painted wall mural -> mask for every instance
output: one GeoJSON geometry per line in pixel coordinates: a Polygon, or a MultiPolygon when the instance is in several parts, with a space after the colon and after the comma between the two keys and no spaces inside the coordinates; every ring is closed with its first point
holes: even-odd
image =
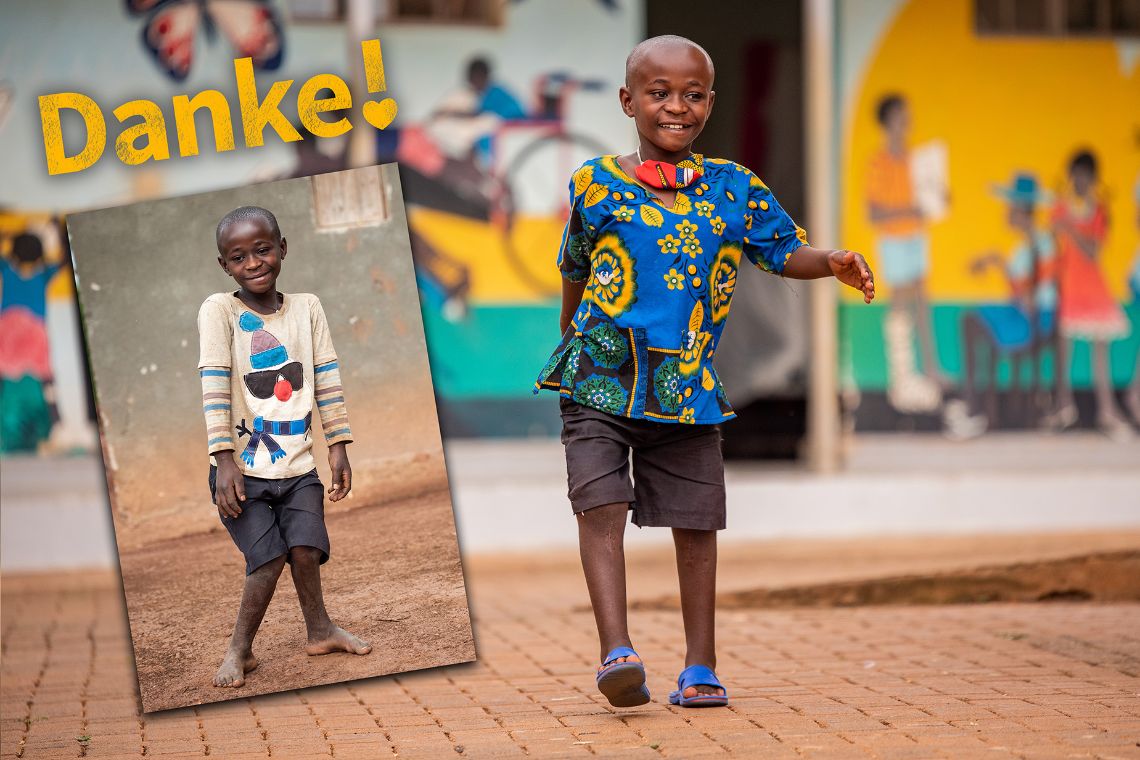
{"type": "MultiPolygon", "coordinates": [[[[953,438],[970,438],[995,427],[1062,429],[1093,426],[1115,440],[1140,433],[1140,285],[1140,44],[1127,40],[978,35],[971,0],[876,2],[880,26],[840,23],[841,59],[860,71],[844,71],[841,227],[845,245],[870,253],[884,303],[868,309],[841,303],[841,363],[846,400],[859,430],[942,430],[953,438]],[[851,51],[867,51],[861,62],[851,51]]],[[[848,19],[869,4],[864,0],[847,0],[840,8],[848,19]]]]}
{"type": "MultiPolygon", "coordinates": [[[[379,161],[398,160],[441,419],[449,436],[554,434],[559,426],[556,408],[531,397],[533,376],[546,360],[546,348],[556,339],[561,281],[554,262],[569,209],[568,183],[574,170],[587,160],[629,144],[631,128],[615,102],[626,53],[635,44],[642,19],[641,3],[569,6],[545,0],[510,6],[500,30],[435,31],[431,43],[445,52],[432,58],[430,79],[416,71],[400,81],[395,68],[406,53],[410,58],[413,32],[385,36],[385,59],[400,87],[401,111],[395,125],[378,135],[379,161]],[[596,53],[584,58],[576,46],[555,41],[535,47],[553,22],[564,32],[567,41],[588,36],[596,41],[596,53]],[[455,46],[439,44],[453,38],[455,46]]],[[[414,56],[415,68],[424,68],[423,55],[414,56]]]]}
{"type": "Polygon", "coordinates": [[[67,240],[61,219],[46,213],[4,212],[0,214],[0,454],[89,450],[95,442],[78,333],[67,240]]]}

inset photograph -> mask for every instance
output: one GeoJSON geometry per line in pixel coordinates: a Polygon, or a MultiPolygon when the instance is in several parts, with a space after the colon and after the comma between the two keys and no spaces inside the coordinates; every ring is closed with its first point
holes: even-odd
{"type": "Polygon", "coordinates": [[[393,164],[76,214],[67,219],[97,408],[106,474],[143,710],[148,712],[470,661],[475,652],[398,174],[393,164]]]}

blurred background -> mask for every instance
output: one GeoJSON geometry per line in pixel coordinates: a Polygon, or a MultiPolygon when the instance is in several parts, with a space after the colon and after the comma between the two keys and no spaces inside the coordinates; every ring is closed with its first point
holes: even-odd
{"type": "MultiPolygon", "coordinates": [[[[1094,534],[1136,546],[1140,512],[1140,0],[723,0],[701,10],[673,0],[260,0],[230,4],[164,3],[155,11],[132,12],[133,3],[44,1],[0,10],[0,224],[3,524],[0,563],[4,572],[114,566],[114,552],[64,224],[71,212],[398,160],[462,550],[470,556],[574,547],[577,539],[566,502],[556,398],[531,394],[533,380],[557,339],[558,281],[554,264],[572,169],[591,155],[632,150],[636,135],[616,101],[628,50],[646,36],[678,32],[706,46],[717,64],[716,110],[697,148],[756,170],[819,246],[863,251],[877,273],[878,297],[870,307],[829,283],[792,283],[753,272],[738,291],[718,369],[741,417],[725,427],[730,502],[727,541],[858,540],[873,554],[875,537],[1049,536],[1053,553],[1104,548],[1094,534]],[[217,88],[236,103],[232,60],[241,53],[254,57],[261,95],[277,80],[296,79],[281,108],[295,121],[296,88],[315,73],[336,73],[359,86],[360,39],[381,39],[388,87],[400,110],[388,130],[355,129],[341,138],[283,143],[270,131],[262,148],[216,153],[209,117],[197,115],[201,156],[178,157],[170,97],[217,88]],[[127,167],[108,153],[82,174],[47,176],[36,97],[61,90],[85,93],[101,104],[114,140],[113,107],[138,96],[156,101],[167,117],[172,159],[127,167]]],[[[64,113],[65,145],[82,145],[83,124],[64,113]]],[[[648,547],[668,542],[668,533],[636,531],[630,540],[648,547]]],[[[963,562],[972,559],[968,542],[955,544],[963,562]]]]}

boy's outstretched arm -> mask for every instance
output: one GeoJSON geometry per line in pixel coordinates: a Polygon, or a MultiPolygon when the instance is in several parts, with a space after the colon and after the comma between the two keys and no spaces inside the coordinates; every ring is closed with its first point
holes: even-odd
{"type": "Polygon", "coordinates": [[[581,302],[586,286],[586,280],[575,282],[562,278],[562,305],[560,319],[560,333],[564,333],[571,322],[575,313],[581,302]]]}
{"type": "Polygon", "coordinates": [[[873,273],[862,255],[848,250],[820,250],[804,244],[792,254],[782,272],[783,276],[794,279],[815,279],[832,276],[847,285],[863,293],[865,303],[871,303],[875,295],[873,273]]]}

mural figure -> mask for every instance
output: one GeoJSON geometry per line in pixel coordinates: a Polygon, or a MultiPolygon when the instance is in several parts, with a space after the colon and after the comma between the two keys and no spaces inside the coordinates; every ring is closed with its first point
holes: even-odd
{"type": "Polygon", "coordinates": [[[1058,342],[1057,405],[1048,422],[1056,430],[1066,430],[1078,421],[1078,412],[1074,402],[1070,377],[1073,341],[1080,339],[1090,341],[1097,428],[1116,441],[1131,438],[1131,428],[1116,406],[1108,362],[1108,346],[1111,341],[1129,336],[1130,327],[1122,309],[1109,290],[1099,263],[1109,224],[1106,204],[1098,188],[1098,167],[1096,157],[1089,150],[1081,150],[1072,157],[1068,166],[1068,186],[1055,203],[1052,214],[1053,231],[1057,241],[1060,292],[1058,323],[1060,338],[1058,342]]]}
{"type": "Polygon", "coordinates": [[[908,144],[911,122],[909,107],[902,95],[890,94],[879,100],[876,115],[886,143],[872,159],[867,186],[869,218],[875,230],[879,273],[892,289],[891,308],[883,323],[888,372],[888,401],[897,410],[910,413],[933,412],[939,408],[945,383],[937,363],[926,289],[926,278],[929,271],[929,242],[926,215],[917,200],[911,172],[911,152],[908,144]],[[916,331],[921,355],[921,367],[917,364],[913,346],[916,331]]]}
{"type": "MultiPolygon", "coordinates": [[[[1131,382],[1124,396],[1124,403],[1132,418],[1133,424],[1140,427],[1140,349],[1138,349],[1131,382]]],[[[1140,326],[1140,247],[1138,247],[1133,260],[1133,264],[1129,276],[1129,289],[1132,295],[1132,309],[1134,316],[1133,327],[1140,326]]],[[[1134,197],[1136,204],[1136,224],[1140,229],[1140,181],[1135,186],[1134,197]]]]}
{"type": "Polygon", "coordinates": [[[52,241],[61,239],[55,222],[40,230],[26,228],[3,242],[4,255],[0,257],[0,393],[0,452],[33,452],[47,439],[59,417],[54,398],[53,377],[46,324],[48,285],[67,262],[48,263],[45,259],[45,236],[52,241]]]}
{"type": "Polygon", "coordinates": [[[963,389],[971,420],[979,420],[981,424],[951,427],[947,431],[951,436],[961,438],[979,434],[997,422],[997,389],[999,364],[1005,359],[1011,365],[1011,413],[1021,427],[1034,427],[1043,408],[1041,401],[1041,352],[1054,344],[1054,329],[1058,296],[1056,278],[1056,251],[1053,237],[1049,230],[1039,227],[1036,221],[1037,210],[1046,199],[1035,175],[1020,172],[1009,185],[996,187],[995,192],[1007,202],[1007,223],[1018,233],[1019,241],[1007,257],[991,250],[971,262],[971,273],[980,275],[992,269],[1000,271],[1010,288],[1010,298],[1002,303],[983,305],[963,315],[962,326],[964,371],[963,389]],[[986,371],[987,404],[982,408],[977,379],[980,364],[986,371]],[[1027,367],[1030,375],[1028,389],[1022,388],[1027,367]]]}
{"type": "MultiPolygon", "coordinates": [[[[556,295],[557,285],[529,255],[532,246],[520,246],[515,239],[515,225],[521,216],[553,216],[563,223],[568,215],[563,178],[587,159],[606,151],[591,138],[569,132],[566,125],[568,98],[578,90],[595,91],[605,86],[603,82],[577,79],[566,72],[549,72],[536,78],[534,107],[528,110],[510,89],[495,80],[490,59],[478,55],[466,65],[462,86],[443,96],[425,123],[385,130],[377,147],[382,160],[396,159],[400,164],[404,196],[409,205],[490,224],[501,238],[505,262],[539,299],[556,295]],[[504,137],[522,133],[523,137],[504,150],[504,137]],[[533,186],[535,176],[555,179],[547,185],[533,186]]],[[[410,233],[418,283],[425,302],[453,322],[466,315],[472,280],[471,265],[421,229],[412,215],[410,233]]]]}
{"type": "MultiPolygon", "coordinates": [[[[494,156],[494,136],[504,121],[524,119],[527,113],[514,94],[492,78],[492,66],[487,58],[479,56],[468,62],[463,85],[444,96],[425,124],[406,127],[399,132],[396,155],[407,183],[405,194],[408,202],[481,220],[490,220],[495,192],[492,175],[494,156]]],[[[410,231],[412,249],[416,264],[417,282],[426,301],[454,321],[465,315],[471,276],[468,266],[432,244],[413,224],[410,231]]]]}

